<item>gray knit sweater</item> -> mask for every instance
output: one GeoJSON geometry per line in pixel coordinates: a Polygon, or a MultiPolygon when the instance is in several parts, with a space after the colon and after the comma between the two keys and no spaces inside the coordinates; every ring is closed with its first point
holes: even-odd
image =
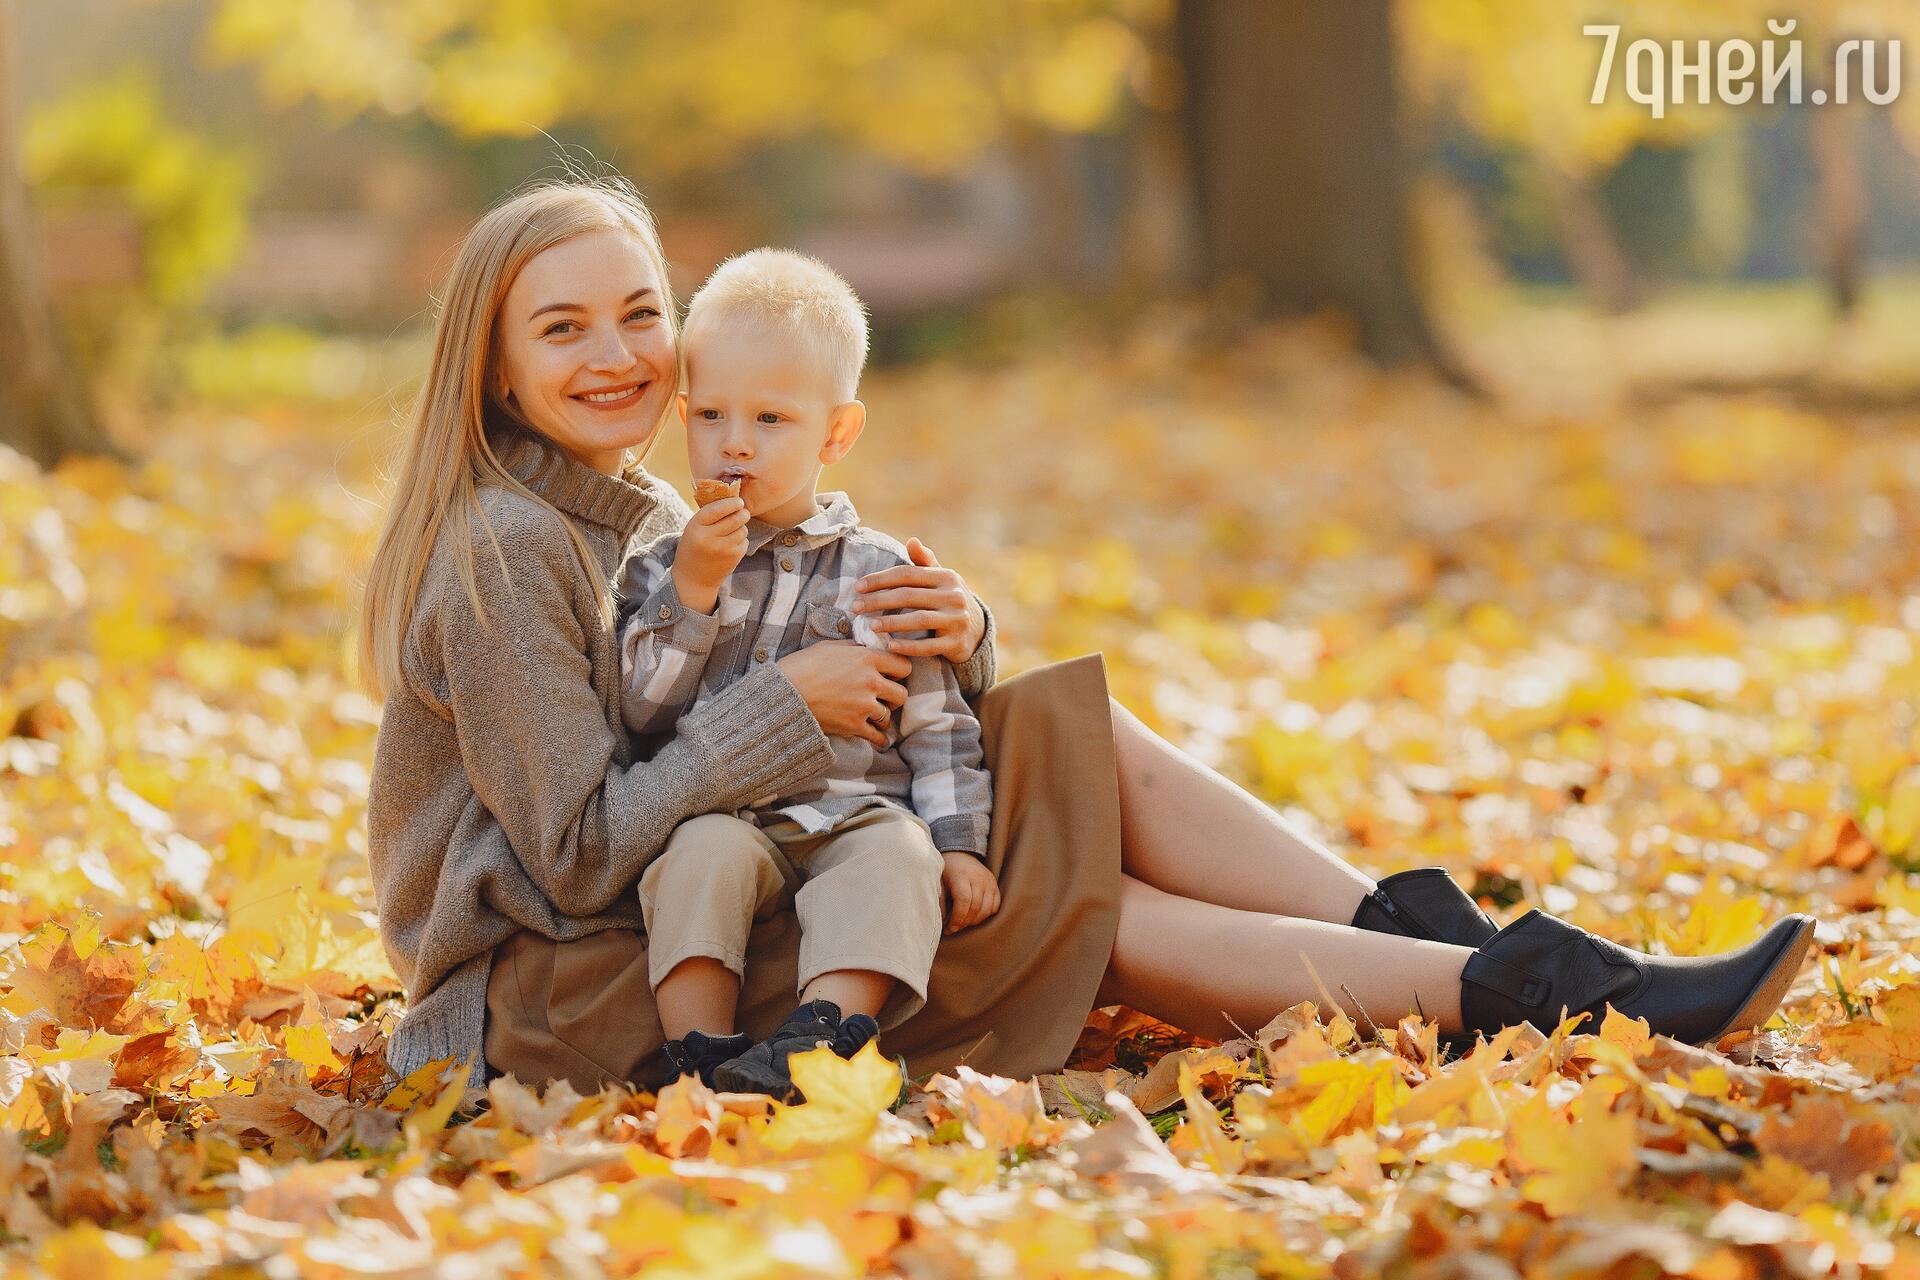
{"type": "MultiPolygon", "coordinates": [[[[646,760],[638,759],[621,721],[618,640],[598,614],[593,584],[582,570],[571,539],[552,512],[512,492],[489,485],[479,499],[505,559],[506,576],[479,521],[472,528],[477,581],[489,629],[476,617],[445,529],[425,571],[405,647],[405,688],[389,691],[376,744],[368,814],[369,850],[383,944],[408,997],[408,1010],[388,1045],[388,1062],[402,1076],[436,1057],[472,1061],[471,1083],[484,1087],[483,1037],[492,951],[521,927],[562,942],[614,927],[643,927],[635,883],[679,821],[801,784],[832,764],[832,748],[797,690],[775,664],[767,664],[680,720],[675,735],[646,760]]],[[[640,472],[625,480],[597,472],[522,430],[498,431],[495,446],[516,476],[576,524],[595,551],[601,582],[611,584],[624,556],[684,524],[689,510],[670,486],[640,472]]],[[[993,646],[990,634],[958,674],[970,695],[993,682],[993,646]]]]}

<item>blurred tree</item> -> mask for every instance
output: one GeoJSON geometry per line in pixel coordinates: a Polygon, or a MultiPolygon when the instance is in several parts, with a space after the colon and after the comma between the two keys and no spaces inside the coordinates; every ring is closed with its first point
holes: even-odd
{"type": "Polygon", "coordinates": [[[0,352],[0,440],[47,466],[70,453],[116,453],[91,410],[83,380],[74,373],[55,324],[38,259],[39,237],[34,225],[17,149],[19,137],[13,95],[20,79],[14,71],[15,46],[13,0],[0,0],[0,352]]]}
{"type": "MultiPolygon", "coordinates": [[[[1639,303],[1644,292],[1599,195],[1600,186],[1634,147],[1646,141],[1680,146],[1707,129],[1732,123],[1729,117],[1700,110],[1676,111],[1659,120],[1620,90],[1624,57],[1616,54],[1612,90],[1599,105],[1590,101],[1602,41],[1582,33],[1584,25],[1601,19],[1574,0],[1534,0],[1522,5],[1499,0],[1402,0],[1398,46],[1412,91],[1429,106],[1443,101],[1455,107],[1475,130],[1494,143],[1515,148],[1528,158],[1547,202],[1570,275],[1595,304],[1610,312],[1626,311],[1639,303]]],[[[1752,0],[1688,0],[1658,8],[1649,0],[1620,0],[1604,17],[1622,26],[1622,45],[1640,37],[1665,38],[1689,34],[1687,23],[1704,24],[1714,7],[1722,18],[1748,15],[1752,0]]]]}
{"type": "Polygon", "coordinates": [[[1398,137],[1398,93],[1390,24],[1392,0],[1276,3],[1271,0],[1182,0],[1177,23],[1208,273],[1253,282],[1261,310],[1294,311],[1333,305],[1355,317],[1364,350],[1380,359],[1426,359],[1450,371],[1410,275],[1406,183],[1398,137]]]}
{"type": "Polygon", "coordinates": [[[397,5],[375,0],[220,0],[207,40],[215,59],[253,64],[269,96],[279,101],[310,100],[344,113],[420,114],[466,137],[529,136],[567,122],[585,123],[645,169],[636,176],[724,174],[755,148],[820,141],[846,141],[925,174],[949,174],[999,146],[1019,172],[1029,196],[1027,266],[1044,277],[1072,269],[1086,228],[1085,194],[1062,165],[1061,138],[1125,129],[1156,74],[1150,35],[1166,22],[1173,0],[1057,0],[955,4],[940,0],[893,0],[855,6],[812,0],[710,0],[697,6],[585,0],[554,7],[515,0],[443,0],[431,5],[397,5]]]}
{"type": "MultiPolygon", "coordinates": [[[[1768,22],[1787,18],[1771,0],[1613,0],[1602,15],[1582,0],[1401,0],[1400,52],[1412,89],[1428,104],[1452,104],[1482,136],[1528,155],[1549,199],[1570,274],[1599,307],[1615,311],[1631,308],[1645,295],[1597,192],[1635,147],[1693,147],[1720,131],[1743,128],[1760,106],[1756,60],[1754,98],[1743,106],[1669,102],[1661,117],[1623,91],[1626,46],[1635,40],[1712,44],[1746,39],[1756,51],[1771,38],[1781,56],[1796,41],[1801,47],[1805,92],[1832,95],[1835,46],[1851,34],[1879,39],[1883,80],[1887,39],[1920,38],[1920,13],[1910,0],[1865,0],[1802,14],[1784,37],[1770,37],[1768,22]],[[1607,92],[1598,104],[1590,100],[1603,42],[1582,29],[1595,22],[1619,25],[1620,39],[1607,92]]],[[[1807,136],[1816,178],[1816,239],[1836,313],[1850,313],[1860,294],[1867,210],[1857,103],[1849,108],[1812,106],[1807,136]]],[[[1920,140],[1920,115],[1901,101],[1906,120],[1920,140]]]]}
{"type": "Polygon", "coordinates": [[[1843,318],[1855,313],[1862,293],[1868,208],[1862,153],[1860,112],[1857,104],[1816,110],[1811,121],[1809,142],[1817,173],[1818,249],[1834,313],[1843,318]]]}
{"type": "Polygon", "coordinates": [[[44,216],[64,208],[84,213],[109,211],[127,221],[138,255],[130,278],[68,288],[56,309],[80,366],[88,375],[132,386],[150,382],[154,355],[183,334],[196,304],[243,246],[254,185],[252,157],[229,142],[213,140],[168,119],[154,78],[142,69],[130,69],[102,80],[85,82],[36,107],[22,128],[21,162],[44,216]]]}
{"type": "MultiPolygon", "coordinates": [[[[511,0],[441,0],[431,5],[395,5],[369,0],[220,0],[208,42],[217,59],[254,64],[270,96],[318,101],[340,110],[422,114],[464,135],[529,135],[565,121],[587,122],[651,174],[724,172],[752,148],[818,140],[844,140],[925,173],[949,173],[995,147],[1011,159],[1028,194],[1026,278],[1072,282],[1092,232],[1084,187],[1071,174],[1061,139],[1127,129],[1139,149],[1128,199],[1170,207],[1154,184],[1178,179],[1155,115],[1176,105],[1167,85],[1184,83],[1200,205],[1202,254],[1212,275],[1254,280],[1268,310],[1335,305],[1356,315],[1365,349],[1380,357],[1443,360],[1408,274],[1389,0],[1307,4],[1249,0],[1002,0],[969,4],[916,0],[847,5],[815,0],[711,0],[698,6],[581,0],[557,8],[511,0]]],[[[1126,215],[1129,226],[1179,227],[1179,218],[1126,215]]],[[[1178,261],[1178,253],[1133,253],[1130,261],[1178,261]]]]}

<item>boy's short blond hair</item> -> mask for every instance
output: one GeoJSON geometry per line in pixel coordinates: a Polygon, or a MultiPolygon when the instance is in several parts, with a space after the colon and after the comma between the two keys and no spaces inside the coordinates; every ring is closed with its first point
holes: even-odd
{"type": "Polygon", "coordinates": [[[717,324],[740,323],[803,341],[830,371],[837,402],[854,400],[869,346],[866,309],[853,289],[839,274],[818,259],[792,250],[761,248],[732,257],[716,268],[690,301],[683,331],[683,350],[692,350],[701,331],[717,324]]]}

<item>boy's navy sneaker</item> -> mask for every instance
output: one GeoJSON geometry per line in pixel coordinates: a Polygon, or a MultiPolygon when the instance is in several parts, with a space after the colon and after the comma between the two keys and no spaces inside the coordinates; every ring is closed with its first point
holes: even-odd
{"type": "Polygon", "coordinates": [[[742,1033],[723,1036],[712,1036],[696,1030],[681,1038],[667,1041],[662,1047],[669,1066],[668,1083],[687,1075],[695,1075],[710,1088],[716,1088],[714,1072],[721,1064],[746,1051],[752,1044],[751,1038],[742,1033]]]}
{"type": "Polygon", "coordinates": [[[878,1033],[877,1021],[869,1015],[859,1013],[843,1020],[838,1005],[822,998],[799,1006],[769,1038],[715,1067],[715,1089],[731,1092],[760,1093],[788,1103],[803,1100],[793,1083],[788,1064],[789,1056],[826,1045],[842,1058],[849,1058],[878,1033]]]}

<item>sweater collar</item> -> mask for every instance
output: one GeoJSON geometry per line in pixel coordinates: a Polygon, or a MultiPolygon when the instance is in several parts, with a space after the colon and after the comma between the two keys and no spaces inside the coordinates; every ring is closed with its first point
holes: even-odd
{"type": "Polygon", "coordinates": [[[489,423],[489,434],[494,450],[510,474],[557,509],[573,517],[611,529],[624,540],[631,537],[660,502],[659,490],[663,483],[636,465],[630,466],[622,477],[609,476],[588,466],[534,431],[511,422],[489,423]]]}
{"type": "MultiPolygon", "coordinates": [[[[792,528],[807,549],[812,549],[841,537],[858,527],[859,519],[849,497],[842,491],[816,495],[817,510],[814,515],[792,528]]],[[[754,517],[747,525],[747,555],[756,552],[777,536],[788,531],[754,517]]]]}

